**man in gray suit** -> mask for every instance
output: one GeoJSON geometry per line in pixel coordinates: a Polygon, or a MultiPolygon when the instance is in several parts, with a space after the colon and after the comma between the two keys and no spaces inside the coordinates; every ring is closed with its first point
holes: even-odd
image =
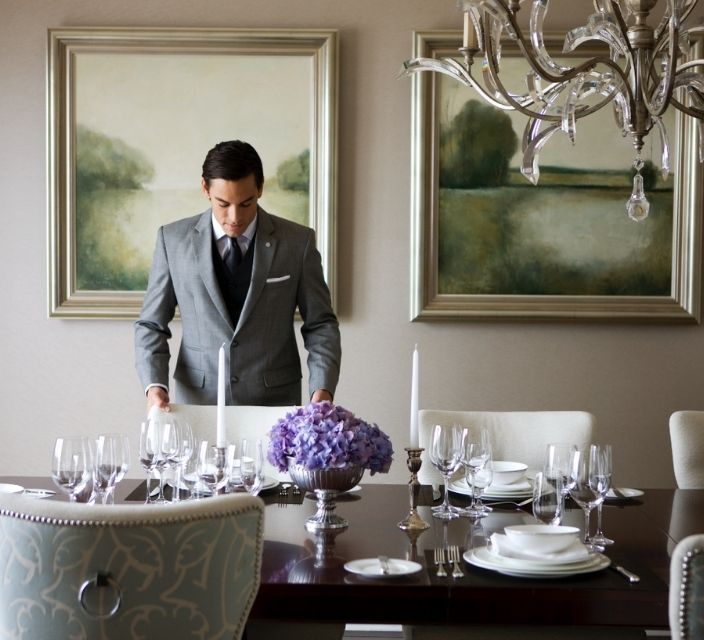
{"type": "Polygon", "coordinates": [[[174,374],[173,401],[192,404],[216,404],[219,348],[225,343],[226,403],[240,405],[292,405],[301,403],[301,366],[294,330],[294,315],[297,307],[303,320],[301,332],[308,355],[310,401],[332,400],[339,377],[341,352],[338,322],[332,309],[313,230],[268,213],[258,206],[264,183],[262,163],[255,149],[246,142],[232,141],[217,144],[205,157],[201,186],[212,207],[201,214],[160,227],[141,315],[135,326],[135,357],[138,374],[147,394],[147,407],[167,409],[171,398],[168,382],[170,353],[167,340],[172,336],[169,326],[178,305],[182,322],[182,339],[174,374]]]}

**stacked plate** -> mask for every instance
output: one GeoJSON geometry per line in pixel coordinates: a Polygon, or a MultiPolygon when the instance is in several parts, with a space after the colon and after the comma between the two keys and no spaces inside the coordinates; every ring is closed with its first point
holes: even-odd
{"type": "Polygon", "coordinates": [[[503,534],[493,534],[490,545],[466,551],[463,558],[470,564],[511,576],[537,578],[559,578],[598,571],[609,566],[611,560],[599,553],[592,553],[578,540],[564,550],[557,553],[539,555],[527,553],[513,546],[503,534]]]}
{"type": "MultiPolygon", "coordinates": [[[[532,486],[529,480],[525,478],[518,482],[507,485],[492,484],[486,489],[482,495],[482,500],[518,500],[532,496],[532,486]]],[[[465,479],[463,478],[450,481],[449,490],[452,492],[471,496],[471,491],[465,479]]]]}

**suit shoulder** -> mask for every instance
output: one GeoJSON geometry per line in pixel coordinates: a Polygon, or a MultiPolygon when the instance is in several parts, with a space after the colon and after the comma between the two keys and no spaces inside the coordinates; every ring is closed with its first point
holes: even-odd
{"type": "Polygon", "coordinates": [[[163,225],[162,229],[165,237],[171,237],[175,236],[182,237],[188,232],[197,226],[197,225],[202,218],[208,211],[206,211],[186,218],[180,219],[170,223],[163,225]]]}
{"type": "Polygon", "coordinates": [[[313,229],[307,226],[301,224],[273,214],[266,213],[270,220],[273,228],[275,232],[290,236],[295,236],[306,237],[314,233],[313,229]]]}

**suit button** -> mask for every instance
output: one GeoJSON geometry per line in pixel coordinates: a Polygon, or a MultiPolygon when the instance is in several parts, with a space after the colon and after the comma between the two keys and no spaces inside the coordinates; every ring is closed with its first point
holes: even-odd
{"type": "Polygon", "coordinates": [[[238,378],[237,376],[233,376],[232,378],[231,376],[231,383],[233,383],[233,384],[238,382],[238,378]]]}
{"type": "Polygon", "coordinates": [[[233,348],[239,346],[239,345],[238,341],[234,340],[236,341],[233,341],[231,345],[233,348]]]}

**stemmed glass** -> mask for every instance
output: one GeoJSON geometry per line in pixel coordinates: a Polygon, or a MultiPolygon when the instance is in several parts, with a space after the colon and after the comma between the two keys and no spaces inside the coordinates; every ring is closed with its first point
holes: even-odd
{"type": "Polygon", "coordinates": [[[263,477],[262,473],[264,457],[261,440],[257,440],[254,450],[250,452],[251,456],[241,457],[240,470],[242,483],[246,491],[251,495],[257,496],[263,483],[263,477]]]}
{"type": "Polygon", "coordinates": [[[54,448],[52,464],[52,478],[57,487],[69,496],[70,502],[78,502],[80,497],[87,488],[92,486],[93,476],[93,453],[91,439],[86,437],[77,436],[75,437],[60,437],[56,439],[54,448]]]}
{"type": "Polygon", "coordinates": [[[478,437],[472,436],[469,429],[464,429],[462,434],[461,455],[461,464],[465,467],[466,480],[470,488],[471,498],[471,505],[460,513],[469,517],[482,517],[491,510],[483,504],[477,494],[491,483],[493,473],[490,466],[491,450],[486,430],[482,429],[478,437]]]}
{"type": "Polygon", "coordinates": [[[97,496],[103,504],[114,504],[114,491],[116,486],[124,477],[129,467],[130,459],[129,442],[126,435],[111,433],[109,434],[100,434],[96,441],[96,450],[94,470],[94,486],[97,496]]]}
{"type": "MultiPolygon", "coordinates": [[[[597,529],[595,535],[590,538],[591,543],[602,547],[614,544],[614,540],[607,537],[603,534],[602,527],[602,513],[603,501],[597,505],[597,529]]],[[[606,486],[607,484],[607,492],[611,485],[612,465],[612,450],[611,445],[603,445],[604,463],[604,472],[607,477],[606,486]]]]}
{"type": "Polygon", "coordinates": [[[195,442],[192,430],[188,422],[181,419],[174,422],[176,449],[171,458],[171,462],[175,471],[173,485],[172,502],[178,502],[180,499],[180,490],[183,485],[184,467],[189,459],[192,458],[195,448],[195,442]]]}
{"type": "Polygon", "coordinates": [[[547,476],[544,472],[538,472],[534,479],[532,508],[534,517],[542,523],[554,525],[560,525],[564,506],[564,498],[562,493],[563,485],[562,477],[559,475],[552,477],[547,476]]]}
{"type": "Polygon", "coordinates": [[[570,494],[575,501],[583,509],[585,520],[585,525],[583,541],[586,546],[598,552],[599,548],[592,544],[589,534],[590,528],[590,511],[604,500],[608,487],[610,472],[606,466],[606,458],[603,446],[594,444],[588,447],[574,451],[570,475],[575,484],[570,490],[570,494]]]}
{"type": "Polygon", "coordinates": [[[215,494],[227,484],[230,472],[225,465],[221,465],[220,455],[219,448],[206,440],[202,440],[199,446],[197,467],[199,479],[215,494]]]}
{"type": "Polygon", "coordinates": [[[161,451],[162,425],[160,421],[151,419],[141,423],[139,447],[139,453],[140,463],[147,476],[146,483],[146,503],[152,502],[151,491],[151,483],[153,472],[158,467],[161,451]]]}
{"type": "Polygon", "coordinates": [[[432,463],[444,477],[444,496],[442,505],[433,509],[433,517],[445,520],[459,518],[459,508],[449,505],[449,480],[460,464],[461,444],[461,433],[457,428],[440,425],[435,425],[433,430],[430,451],[430,458],[432,463]]]}
{"type": "Polygon", "coordinates": [[[559,484],[561,488],[561,495],[562,501],[561,512],[564,512],[565,507],[564,502],[574,484],[571,472],[572,456],[577,449],[577,445],[566,443],[552,443],[547,445],[545,461],[542,472],[545,479],[555,487],[559,484]]]}

